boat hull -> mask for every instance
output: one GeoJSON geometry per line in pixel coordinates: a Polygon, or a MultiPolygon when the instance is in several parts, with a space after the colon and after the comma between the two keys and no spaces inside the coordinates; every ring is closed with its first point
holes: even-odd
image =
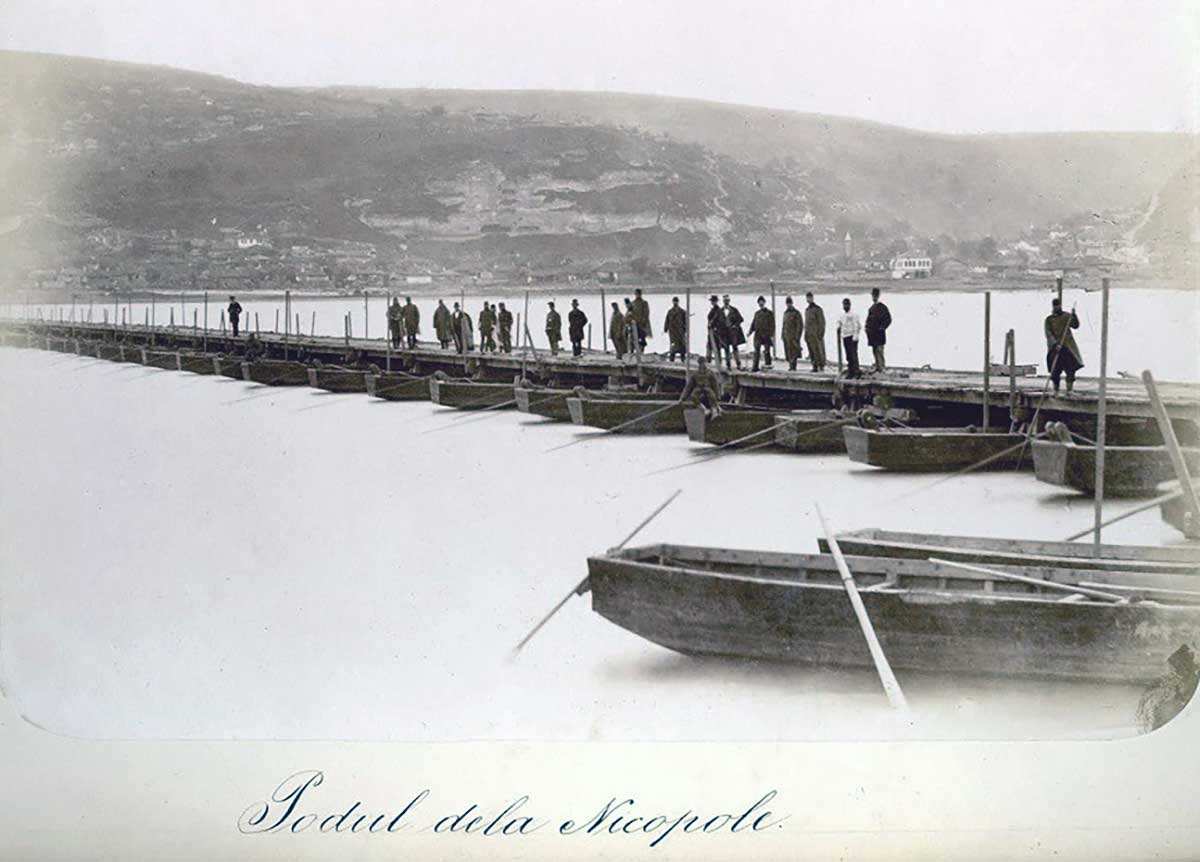
{"type": "MultiPolygon", "coordinates": [[[[1069,602],[1008,596],[957,596],[952,592],[861,589],[863,585],[882,582],[902,561],[849,558],[862,599],[888,661],[895,670],[1144,684],[1162,675],[1169,654],[1200,635],[1200,608],[1133,603],[1069,602]]],[[[793,568],[760,575],[727,573],[717,561],[713,570],[680,568],[611,556],[588,559],[593,609],[608,620],[648,640],[681,653],[788,662],[827,667],[871,668],[873,664],[854,612],[829,557],[812,557],[793,568]]]]}
{"type": "Polygon", "coordinates": [[[1030,457],[1027,449],[1018,448],[1025,438],[1021,434],[993,433],[963,429],[870,429],[848,424],[842,430],[846,452],[852,461],[894,471],[923,472],[953,471],[967,468],[989,459],[980,469],[1014,469],[1019,466],[1030,467],[1030,457]]]}
{"type": "Polygon", "coordinates": [[[169,351],[147,348],[141,348],[142,364],[153,367],[169,370],[178,370],[178,357],[176,351],[169,351]]]}
{"type": "Polygon", "coordinates": [[[308,385],[314,388],[337,393],[361,393],[367,391],[366,372],[355,369],[323,366],[308,368],[308,385]]]}
{"type": "Polygon", "coordinates": [[[238,356],[229,356],[219,355],[212,357],[213,373],[222,376],[238,380],[243,380],[242,361],[238,356]]]}
{"type": "Polygon", "coordinates": [[[366,392],[372,397],[394,401],[429,401],[430,391],[428,381],[423,378],[387,372],[378,373],[367,373],[364,378],[366,392]]]}
{"type": "Polygon", "coordinates": [[[462,381],[430,377],[429,382],[429,397],[435,404],[465,410],[496,408],[503,406],[514,406],[513,385],[509,384],[462,381]]]}
{"type": "MultiPolygon", "coordinates": [[[[1174,470],[1165,446],[1105,446],[1104,497],[1145,497],[1154,495],[1159,484],[1174,477],[1174,470]]],[[[1031,445],[1036,479],[1045,483],[1070,488],[1090,496],[1095,494],[1095,447],[1051,440],[1034,440],[1031,445]]],[[[1184,448],[1183,453],[1192,476],[1200,470],[1200,449],[1184,448]]]]}
{"type": "Polygon", "coordinates": [[[620,429],[618,433],[637,434],[685,433],[686,429],[683,413],[685,408],[684,404],[674,401],[579,398],[573,397],[567,400],[572,421],[577,424],[609,430],[620,429]]]}
{"type": "Polygon", "coordinates": [[[567,399],[576,395],[573,389],[536,389],[514,386],[513,393],[517,408],[520,412],[569,423],[571,419],[567,399]]]}
{"type": "Polygon", "coordinates": [[[854,419],[828,410],[805,410],[775,415],[774,420],[776,444],[781,448],[799,453],[845,453],[846,447],[843,431],[844,424],[854,419]]]}
{"type": "MultiPolygon", "coordinates": [[[[1092,543],[1003,539],[984,537],[908,533],[867,528],[840,534],[836,538],[843,553],[863,557],[884,557],[896,559],[943,559],[986,566],[1001,565],[1030,566],[1073,569],[1079,571],[1113,571],[1200,575],[1200,547],[1170,547],[1104,544],[1097,555],[1092,543]]],[[[821,552],[829,552],[828,542],[821,537],[817,542],[821,552]]]]}
{"type": "Polygon", "coordinates": [[[245,381],[271,386],[303,386],[308,384],[308,367],[296,361],[260,359],[241,363],[242,376],[245,381]]]}
{"type": "Polygon", "coordinates": [[[726,445],[737,441],[732,448],[768,445],[775,445],[773,430],[775,426],[775,414],[768,411],[744,409],[731,405],[722,407],[720,414],[711,414],[704,407],[687,407],[684,411],[685,426],[690,441],[715,445],[726,445]]]}
{"type": "Polygon", "coordinates": [[[1161,516],[1163,521],[1176,529],[1190,539],[1200,539],[1200,519],[1195,518],[1191,513],[1183,496],[1162,502],[1159,506],[1161,516]]]}
{"type": "Polygon", "coordinates": [[[179,370],[197,374],[208,375],[216,373],[214,366],[213,358],[209,354],[180,352],[178,355],[179,359],[179,370]]]}

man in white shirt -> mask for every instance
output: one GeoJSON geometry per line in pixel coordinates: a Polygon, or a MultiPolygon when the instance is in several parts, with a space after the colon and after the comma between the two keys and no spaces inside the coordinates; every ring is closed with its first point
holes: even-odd
{"type": "Polygon", "coordinates": [[[851,302],[849,298],[845,298],[842,303],[843,313],[838,322],[839,337],[841,338],[847,362],[847,370],[846,377],[851,378],[857,378],[861,376],[858,354],[858,345],[859,335],[862,329],[862,324],[858,315],[851,311],[851,302]]]}

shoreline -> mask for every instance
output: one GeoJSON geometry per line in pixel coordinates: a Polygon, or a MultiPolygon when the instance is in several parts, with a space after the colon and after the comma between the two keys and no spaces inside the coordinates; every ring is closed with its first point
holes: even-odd
{"type": "MultiPolygon", "coordinates": [[[[588,296],[632,294],[638,288],[648,295],[682,294],[690,290],[694,295],[705,296],[713,293],[766,294],[770,291],[771,279],[689,283],[632,283],[600,284],[588,282],[524,285],[508,283],[495,283],[472,285],[403,285],[394,291],[368,287],[364,295],[377,299],[385,296],[454,297],[464,294],[471,296],[559,296],[569,293],[588,296]]],[[[776,294],[802,294],[810,290],[819,295],[846,294],[878,288],[885,293],[957,293],[966,294],[1053,291],[1057,286],[1052,279],[1034,280],[954,281],[931,278],[919,279],[864,278],[851,280],[821,279],[799,279],[775,282],[776,294]]],[[[180,299],[191,301],[203,300],[206,291],[181,291],[87,292],[71,294],[64,298],[60,293],[0,295],[0,302],[11,306],[160,301],[167,305],[180,299]]],[[[288,292],[295,301],[363,299],[364,292],[269,290],[235,290],[232,295],[257,299],[283,299],[288,292]]],[[[1187,292],[1200,291],[1200,284],[1189,284],[1180,280],[1121,279],[1109,278],[1112,290],[1142,291],[1151,290],[1187,292]]],[[[1098,279],[1086,282],[1065,282],[1062,289],[1099,292],[1100,284],[1098,279]]],[[[207,291],[210,300],[231,295],[223,291],[207,291]]]]}

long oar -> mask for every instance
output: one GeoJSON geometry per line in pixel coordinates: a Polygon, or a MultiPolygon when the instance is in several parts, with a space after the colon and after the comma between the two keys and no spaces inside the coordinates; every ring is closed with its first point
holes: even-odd
{"type": "Polygon", "coordinates": [[[865,639],[883,688],[891,706],[902,711],[907,711],[908,707],[906,699],[875,633],[872,623],[859,594],[855,583],[838,544],[831,531],[818,504],[814,503],[815,508],[828,544],[840,574],[845,589],[865,639]]]}
{"type": "Polygon", "coordinates": [[[1045,589],[1051,589],[1124,603],[1128,601],[1126,597],[1103,591],[1068,583],[1063,583],[1006,572],[995,569],[938,558],[930,557],[929,562],[986,575],[998,579],[1006,580],[1038,586],[1045,589]]]}
{"type": "MultiPolygon", "coordinates": [[[[1036,430],[1038,417],[1047,397],[1053,377],[1053,369],[1057,368],[1065,340],[1070,331],[1070,321],[1068,321],[1057,341],[1055,349],[1054,361],[1050,373],[1047,377],[1029,426],[1031,432],[1036,430]]],[[[1024,448],[1034,437],[1027,436],[1022,445],[1022,450],[1014,470],[1019,469],[1024,453],[1024,448]]],[[[1071,312],[1072,319],[1076,316],[1076,305],[1073,304],[1071,312]]]]}
{"type": "Polygon", "coordinates": [[[747,453],[775,445],[774,439],[733,450],[711,454],[695,460],[652,471],[644,474],[644,478],[710,462],[726,455],[747,453]]]}
{"type": "MultiPolygon", "coordinates": [[[[769,446],[775,445],[774,439],[747,447],[741,447],[735,450],[725,448],[734,446],[741,442],[770,432],[774,432],[778,426],[773,426],[716,446],[716,451],[691,461],[664,468],[645,474],[647,476],[655,475],[705,463],[730,454],[751,452],[769,446]]],[[[829,423],[798,433],[794,439],[817,433],[853,422],[855,418],[848,418],[829,423]]],[[[784,423],[793,423],[801,420],[795,419],[786,419],[784,423]]]]}
{"type": "MultiPolygon", "coordinates": [[[[1099,526],[1101,528],[1106,527],[1147,510],[1174,499],[1183,496],[1183,491],[1178,489],[1152,499],[1120,514],[1102,522],[1099,526]]],[[[1097,527],[1093,526],[1066,537],[1063,541],[1070,542],[1094,533],[1097,527]]]]}
{"type": "MultiPolygon", "coordinates": [[[[534,636],[574,595],[583,593],[589,579],[585,576],[579,583],[556,604],[513,649],[513,658],[534,636]]],[[[608,552],[612,553],[620,550],[682,493],[682,489],[678,489],[648,516],[617,546],[608,552]]]]}
{"type": "Polygon", "coordinates": [[[929,483],[897,496],[892,501],[898,501],[932,489],[946,482],[962,476],[968,473],[979,469],[1028,445],[1029,441],[1047,436],[1047,432],[1043,431],[1025,438],[1021,443],[1010,446],[952,473],[941,477],[929,483]]]}
{"type": "Polygon", "coordinates": [[[556,451],[581,443],[596,439],[606,434],[617,433],[626,428],[672,409],[679,407],[682,402],[673,401],[663,407],[656,409],[648,413],[637,416],[609,429],[601,429],[599,433],[589,435],[544,451],[548,453],[556,451]]]}
{"type": "MultiPolygon", "coordinates": [[[[455,428],[492,418],[495,414],[486,412],[492,410],[496,410],[516,402],[516,398],[512,401],[486,408],[467,417],[458,419],[447,424],[430,429],[421,433],[426,434],[451,428],[455,428]]],[[[532,407],[556,399],[569,397],[567,393],[557,393],[550,396],[530,402],[528,406],[532,407]]]]}
{"type": "Polygon", "coordinates": [[[385,397],[379,394],[381,392],[406,391],[409,387],[417,387],[423,385],[428,387],[428,377],[415,377],[415,378],[404,382],[382,387],[376,383],[376,397],[385,397]]]}

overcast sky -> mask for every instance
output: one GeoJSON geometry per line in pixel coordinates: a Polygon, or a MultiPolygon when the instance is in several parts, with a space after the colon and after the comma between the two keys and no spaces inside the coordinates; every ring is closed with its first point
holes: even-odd
{"type": "Polygon", "coordinates": [[[10,48],[163,64],[220,74],[248,82],[281,85],[353,84],[396,87],[547,88],[655,93],[860,117],[945,132],[1073,130],[1199,130],[1200,107],[1200,0],[948,0],[944,2],[825,0],[729,0],[603,0],[578,2],[543,0],[273,0],[1,0],[0,45],[10,48]]]}

